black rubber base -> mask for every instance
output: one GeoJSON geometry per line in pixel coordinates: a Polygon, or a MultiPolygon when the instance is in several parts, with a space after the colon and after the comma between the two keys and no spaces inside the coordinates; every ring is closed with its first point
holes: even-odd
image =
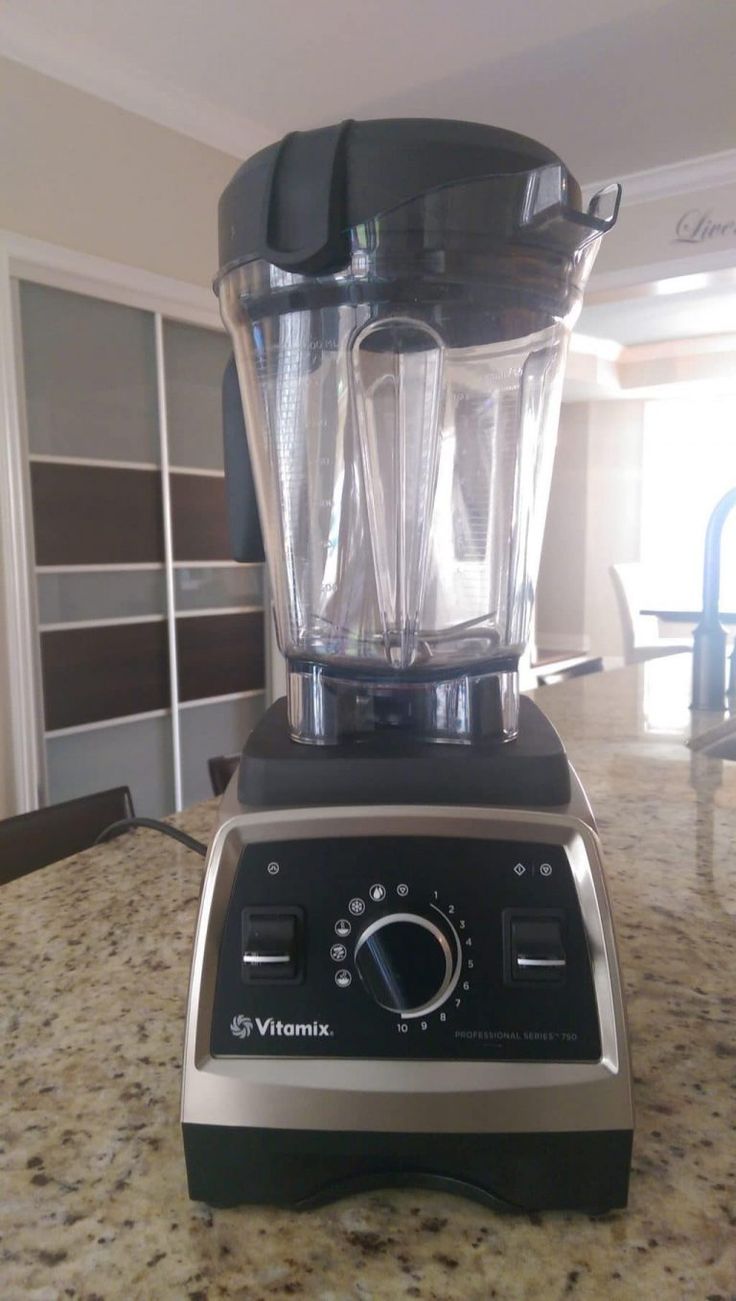
{"type": "Polygon", "coordinates": [[[335,746],[318,747],[295,743],[289,736],[285,699],[278,700],[264,715],[248,738],[240,764],[239,797],[241,803],[260,808],[357,804],[431,804],[518,807],[557,807],[567,805],[571,794],[569,765],[562,741],[550,721],[531,699],[521,696],[519,736],[509,743],[497,740],[470,746],[435,744],[414,740],[398,732],[383,732],[335,746]]]}
{"type": "Polygon", "coordinates": [[[262,1204],[305,1209],[366,1189],[397,1186],[426,1187],[463,1195],[503,1211],[574,1210],[597,1214],[626,1206],[633,1134],[626,1130],[571,1133],[502,1134],[405,1134],[233,1128],[228,1126],[183,1124],[183,1135],[190,1197],[213,1205],[262,1204]]]}

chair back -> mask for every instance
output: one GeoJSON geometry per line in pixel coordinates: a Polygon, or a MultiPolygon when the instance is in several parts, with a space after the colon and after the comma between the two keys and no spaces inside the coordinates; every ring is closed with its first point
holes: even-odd
{"type": "Polygon", "coordinates": [[[115,821],[134,816],[133,804],[129,787],[121,786],[49,806],[0,821],[0,885],[92,846],[100,832],[115,821]]]}
{"type": "Polygon", "coordinates": [[[214,796],[221,796],[227,787],[240,762],[240,754],[228,756],[223,755],[212,757],[208,760],[208,768],[214,796]]]}
{"type": "Polygon", "coordinates": [[[611,565],[610,570],[621,622],[625,664],[637,663],[637,650],[647,647],[656,648],[662,641],[656,616],[644,616],[640,614],[642,599],[642,568],[638,561],[611,565]]]}

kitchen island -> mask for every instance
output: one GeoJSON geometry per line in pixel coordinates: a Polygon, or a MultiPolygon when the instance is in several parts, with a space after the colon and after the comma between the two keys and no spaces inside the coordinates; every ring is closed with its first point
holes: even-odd
{"type": "MultiPolygon", "coordinates": [[[[260,1299],[293,1297],[340,1301],[410,1297],[485,1301],[489,1298],[693,1298],[729,1301],[736,1295],[736,766],[687,750],[690,656],[679,656],[538,690],[536,697],[561,732],[598,816],[628,1001],[635,1085],[636,1129],[629,1209],[596,1219],[578,1214],[503,1215],[444,1194],[405,1189],[363,1194],[309,1213],[250,1208],[216,1210],[188,1201],[178,1121],[184,1007],[202,861],[190,851],[150,831],[139,831],[2,887],[0,897],[3,1046],[0,1082],[0,1295],[4,1301],[119,1298],[260,1299]]],[[[187,811],[176,822],[205,839],[216,810],[211,803],[187,811]]],[[[697,716],[698,728],[721,718],[697,716]]]]}

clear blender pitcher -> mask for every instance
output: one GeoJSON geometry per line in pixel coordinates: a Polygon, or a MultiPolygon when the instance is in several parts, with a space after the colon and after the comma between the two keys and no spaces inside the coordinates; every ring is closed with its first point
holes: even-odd
{"type": "Polygon", "coordinates": [[[555,444],[567,341],[601,236],[616,220],[619,189],[603,192],[582,212],[578,186],[555,154],[520,136],[475,124],[413,120],[355,123],[290,136],[244,165],[221,200],[221,270],[217,282],[222,314],[233,342],[275,609],[278,643],[287,660],[289,726],[294,740],[329,745],[395,726],[425,740],[467,743],[515,736],[518,723],[518,663],[528,637],[555,444]]]}

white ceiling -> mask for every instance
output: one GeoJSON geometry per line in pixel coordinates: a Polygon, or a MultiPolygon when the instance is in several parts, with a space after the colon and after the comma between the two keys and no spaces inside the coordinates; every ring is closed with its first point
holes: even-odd
{"type": "Polygon", "coordinates": [[[736,11],[731,0],[423,0],[95,0],[5,0],[0,13],[0,51],[39,70],[242,157],[290,129],[310,127],[346,117],[397,114],[463,117],[491,122],[537,136],[557,150],[583,184],[731,148],[736,138],[736,97],[733,92],[733,69],[736,64],[736,11]]]}
{"type": "Polygon", "coordinates": [[[666,340],[692,339],[712,335],[736,335],[736,272],[723,272],[717,274],[689,275],[643,287],[639,294],[609,301],[596,301],[595,288],[589,295],[576,326],[578,332],[595,338],[610,339],[627,346],[666,340]]]}

